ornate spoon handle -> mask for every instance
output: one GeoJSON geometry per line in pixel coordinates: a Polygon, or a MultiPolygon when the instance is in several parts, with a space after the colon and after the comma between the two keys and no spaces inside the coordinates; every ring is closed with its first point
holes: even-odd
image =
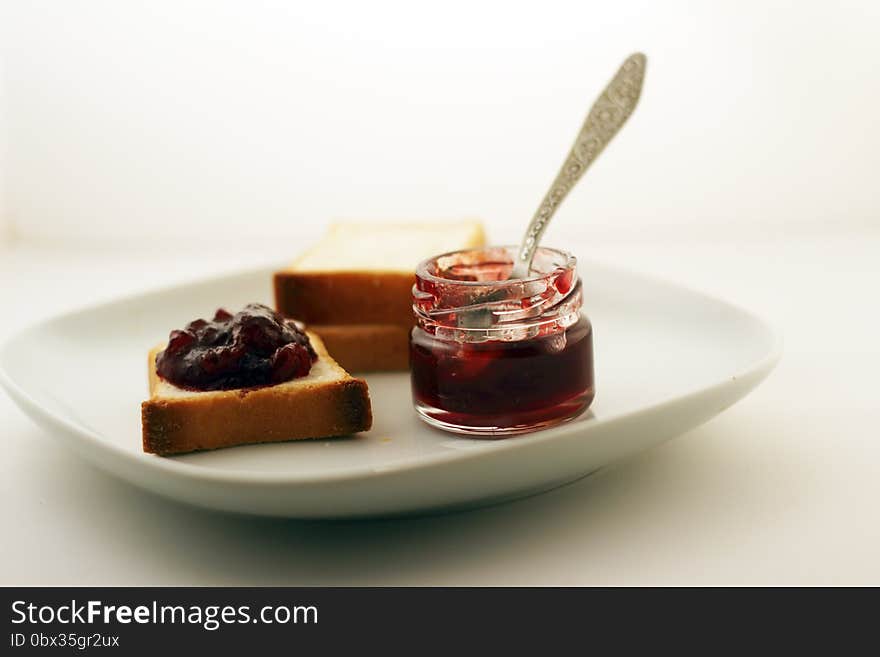
{"type": "Polygon", "coordinates": [[[636,53],[629,56],[592,106],[572,147],[556,178],[540,204],[525,233],[511,277],[523,278],[528,276],[534,255],[544,231],[556,210],[571,189],[631,115],[640,96],[646,67],[646,58],[644,54],[636,53]]]}

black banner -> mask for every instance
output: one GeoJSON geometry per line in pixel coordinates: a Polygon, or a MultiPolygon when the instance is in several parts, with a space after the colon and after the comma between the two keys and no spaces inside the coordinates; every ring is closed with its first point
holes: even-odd
{"type": "MultiPolygon", "coordinates": [[[[792,589],[748,590],[517,588],[410,588],[1,588],[5,634],[0,642],[0,655],[42,651],[53,654],[92,652],[125,655],[214,651],[223,654],[283,649],[285,654],[304,651],[334,654],[356,648],[358,652],[396,654],[443,650],[472,655],[476,645],[493,647],[492,655],[503,648],[547,654],[572,651],[585,652],[594,645],[611,641],[618,649],[650,643],[656,647],[694,644],[709,649],[704,639],[714,631],[715,640],[727,645],[749,646],[756,635],[765,649],[776,635],[785,648],[832,626],[833,617],[847,607],[840,602],[856,603],[856,598],[838,591],[829,595],[792,589]]],[[[874,606],[851,604],[845,640],[854,638],[856,630],[870,628],[874,606]]]]}

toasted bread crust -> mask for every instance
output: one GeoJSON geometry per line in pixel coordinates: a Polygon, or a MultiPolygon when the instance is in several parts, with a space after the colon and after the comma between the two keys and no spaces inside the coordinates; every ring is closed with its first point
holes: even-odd
{"type": "Polygon", "coordinates": [[[406,371],[409,367],[409,341],[410,327],[390,324],[364,324],[360,325],[310,325],[309,330],[319,335],[334,358],[342,367],[351,372],[406,371]]]}
{"type": "Polygon", "coordinates": [[[415,273],[391,272],[324,272],[285,270],[274,273],[275,308],[282,314],[302,321],[309,325],[394,324],[401,326],[411,326],[413,322],[412,303],[412,287],[415,281],[415,273]]]}
{"type": "MultiPolygon", "coordinates": [[[[245,444],[345,435],[368,430],[373,422],[366,381],[348,376],[335,380],[290,387],[280,386],[201,393],[180,397],[165,397],[155,394],[160,381],[155,373],[155,356],[159,348],[150,351],[149,365],[151,398],[142,403],[143,448],[145,452],[166,455],[245,444]]],[[[311,338],[320,358],[330,358],[319,339],[311,338]]]]}

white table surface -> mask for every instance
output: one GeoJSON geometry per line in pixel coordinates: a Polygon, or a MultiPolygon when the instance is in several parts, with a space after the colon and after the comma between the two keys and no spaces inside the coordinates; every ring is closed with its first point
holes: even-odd
{"type": "MultiPolygon", "coordinates": [[[[760,312],[782,329],[786,343],[781,364],[753,394],[702,427],[577,483],[540,496],[487,509],[433,517],[357,522],[300,522],[235,517],[181,506],[137,489],[91,467],[63,449],[0,393],[0,519],[3,525],[0,584],[99,585],[367,585],[880,584],[880,338],[880,232],[865,230],[847,235],[766,236],[727,241],[595,243],[574,250],[715,293],[760,312]]],[[[277,259],[274,254],[246,251],[233,258],[215,251],[189,255],[108,250],[73,253],[47,247],[18,245],[0,249],[0,339],[37,319],[74,306],[157,285],[277,259]]]]}

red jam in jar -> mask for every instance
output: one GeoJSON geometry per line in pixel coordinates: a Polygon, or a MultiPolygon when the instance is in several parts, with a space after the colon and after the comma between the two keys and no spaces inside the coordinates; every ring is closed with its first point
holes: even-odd
{"type": "Polygon", "coordinates": [[[455,252],[430,259],[418,265],[413,293],[416,324],[411,334],[410,353],[413,400],[419,416],[427,423],[446,430],[472,435],[498,436],[528,432],[571,419],[587,409],[594,397],[592,326],[581,310],[582,299],[581,284],[576,272],[576,258],[565,252],[547,248],[538,248],[529,278],[508,280],[516,249],[508,246],[455,252]]]}

